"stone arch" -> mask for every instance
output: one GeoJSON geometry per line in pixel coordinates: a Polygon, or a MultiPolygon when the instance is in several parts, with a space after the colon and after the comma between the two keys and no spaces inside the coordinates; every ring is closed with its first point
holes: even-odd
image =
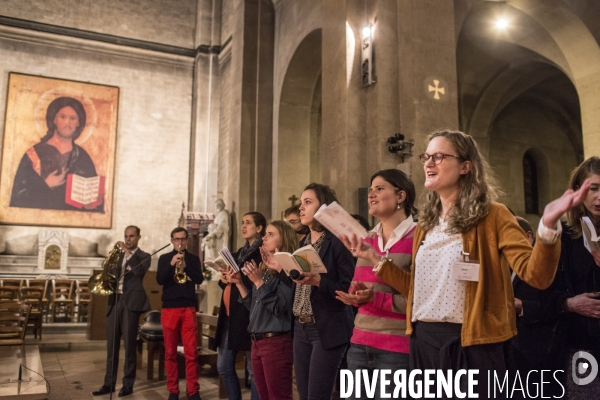
{"type": "MultiPolygon", "coordinates": [[[[520,73],[536,79],[543,78],[532,73],[541,70],[547,73],[554,69],[566,75],[574,85],[579,100],[583,147],[587,155],[600,151],[600,113],[595,112],[597,100],[600,96],[600,48],[593,34],[576,11],[560,0],[513,0],[509,3],[499,2],[473,2],[469,0],[455,0],[457,12],[463,12],[462,16],[456,19],[461,22],[457,43],[457,60],[460,59],[461,46],[465,43],[474,43],[479,39],[479,47],[483,41],[491,49],[497,49],[510,44],[519,50],[518,57],[502,66],[492,66],[480,87],[461,101],[461,120],[462,128],[477,137],[487,137],[495,117],[506,103],[506,96],[510,90],[502,91],[497,88],[516,88],[511,84],[519,80],[520,73]],[[490,17],[494,12],[501,12],[516,21],[514,30],[491,38],[492,34],[489,29],[490,17]],[[548,68],[540,68],[540,64],[547,64],[548,68]]],[[[460,64],[459,60],[459,86],[474,89],[461,81],[460,64]]],[[[520,93],[514,92],[511,97],[517,97],[520,93]]],[[[521,92],[528,89],[522,87],[521,92]]]]}
{"type": "Polygon", "coordinates": [[[290,61],[285,74],[280,95],[277,133],[277,139],[275,145],[277,168],[277,175],[274,180],[276,196],[274,200],[275,217],[278,217],[291,203],[287,200],[290,196],[294,195],[299,197],[303,188],[313,180],[320,180],[321,174],[320,168],[321,162],[321,58],[322,40],[321,29],[315,29],[302,39],[290,61]]]}

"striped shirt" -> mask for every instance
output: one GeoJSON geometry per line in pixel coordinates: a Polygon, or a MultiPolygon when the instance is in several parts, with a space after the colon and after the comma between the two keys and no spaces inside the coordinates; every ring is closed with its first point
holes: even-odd
{"type": "MultiPolygon", "coordinates": [[[[358,258],[353,281],[357,282],[372,283],[374,291],[374,301],[360,306],[355,319],[355,325],[351,343],[388,351],[400,353],[409,353],[409,338],[405,336],[406,324],[406,298],[379,278],[373,271],[373,266],[366,260],[358,258]]],[[[416,224],[410,216],[397,227],[382,250],[381,228],[379,224],[364,241],[373,246],[379,254],[384,255],[389,250],[388,258],[397,266],[408,271],[410,270],[413,240],[416,224]]]]}

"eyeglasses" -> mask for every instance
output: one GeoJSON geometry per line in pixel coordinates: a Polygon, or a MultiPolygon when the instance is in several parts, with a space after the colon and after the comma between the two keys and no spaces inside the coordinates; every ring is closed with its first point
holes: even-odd
{"type": "Polygon", "coordinates": [[[426,153],[419,155],[419,160],[420,160],[422,164],[426,164],[432,158],[435,165],[439,165],[446,157],[451,157],[464,160],[464,157],[452,155],[439,152],[437,152],[431,155],[430,155],[426,153]]]}
{"type": "Polygon", "coordinates": [[[180,242],[184,242],[188,240],[188,238],[172,238],[171,240],[175,242],[180,241],[180,242]]]}
{"type": "Polygon", "coordinates": [[[289,222],[288,223],[292,225],[294,225],[300,222],[300,219],[291,219],[287,221],[289,222]]]}

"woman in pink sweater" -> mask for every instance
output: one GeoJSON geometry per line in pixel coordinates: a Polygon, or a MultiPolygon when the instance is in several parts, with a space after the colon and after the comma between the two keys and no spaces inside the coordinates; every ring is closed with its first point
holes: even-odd
{"type": "MultiPolygon", "coordinates": [[[[406,298],[378,277],[374,271],[374,265],[365,259],[358,258],[352,284],[348,293],[337,291],[339,301],[358,307],[350,348],[347,355],[348,369],[353,371],[358,369],[369,370],[371,374],[374,369],[389,369],[393,371],[409,368],[409,339],[405,336],[406,324],[406,298]]],[[[410,269],[413,238],[416,225],[413,219],[414,212],[415,188],[411,180],[401,171],[394,169],[380,170],[372,176],[368,199],[369,214],[381,221],[364,241],[373,247],[380,255],[393,260],[395,265],[407,271],[410,269]]],[[[374,393],[367,393],[363,385],[360,398],[379,399],[381,394],[378,386],[371,389],[374,393]]]]}

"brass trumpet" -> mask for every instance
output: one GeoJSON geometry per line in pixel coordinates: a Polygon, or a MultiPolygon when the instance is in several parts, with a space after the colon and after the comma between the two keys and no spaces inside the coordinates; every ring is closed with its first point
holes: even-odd
{"type": "Polygon", "coordinates": [[[184,270],[186,266],[186,264],[184,258],[184,250],[181,249],[181,245],[179,245],[179,249],[178,251],[181,256],[182,254],[182,256],[177,262],[175,266],[175,268],[174,281],[179,284],[184,284],[187,280],[187,276],[184,270]]]}
{"type": "Polygon", "coordinates": [[[88,280],[88,286],[91,292],[90,293],[107,296],[111,295],[116,292],[117,284],[117,280],[114,274],[109,273],[109,271],[119,267],[119,258],[124,251],[116,244],[102,263],[102,273],[94,275],[88,280]]]}

